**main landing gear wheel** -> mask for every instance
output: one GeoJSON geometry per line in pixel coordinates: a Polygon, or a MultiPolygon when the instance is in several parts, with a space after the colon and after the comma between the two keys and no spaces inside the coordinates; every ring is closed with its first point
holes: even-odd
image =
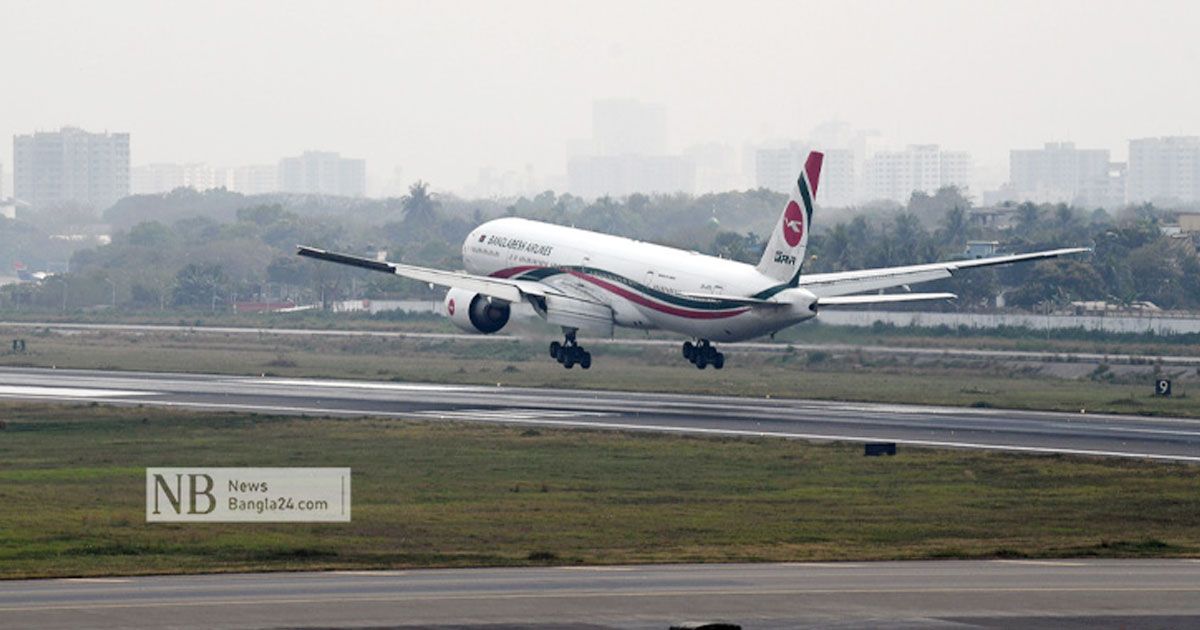
{"type": "Polygon", "coordinates": [[[683,356],[691,362],[699,369],[705,369],[710,365],[719,370],[723,368],[725,360],[725,356],[713,347],[708,340],[700,340],[696,345],[691,342],[683,342],[682,349],[683,356]]]}
{"type": "Polygon", "coordinates": [[[565,340],[562,344],[556,341],[551,343],[549,347],[550,356],[560,363],[565,369],[572,369],[577,363],[584,371],[591,367],[592,359],[591,354],[582,347],[577,344],[574,330],[566,331],[565,340]]]}

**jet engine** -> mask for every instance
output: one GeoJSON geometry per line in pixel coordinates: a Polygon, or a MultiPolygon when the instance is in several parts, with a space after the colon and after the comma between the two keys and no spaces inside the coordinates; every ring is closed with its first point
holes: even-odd
{"type": "Polygon", "coordinates": [[[488,297],[477,293],[457,288],[450,288],[444,300],[444,309],[453,324],[465,332],[472,333],[491,334],[499,331],[506,325],[510,317],[510,304],[505,301],[488,297]]]}

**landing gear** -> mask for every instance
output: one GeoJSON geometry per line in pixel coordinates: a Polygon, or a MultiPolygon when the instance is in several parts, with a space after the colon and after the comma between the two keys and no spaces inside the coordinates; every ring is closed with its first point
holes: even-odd
{"type": "Polygon", "coordinates": [[[705,369],[708,365],[712,365],[716,369],[723,369],[725,357],[707,340],[700,340],[695,345],[691,342],[684,342],[682,348],[683,356],[691,362],[699,369],[705,369]]]}
{"type": "Polygon", "coordinates": [[[592,356],[585,349],[576,343],[576,333],[574,329],[565,331],[565,339],[563,343],[555,341],[550,344],[549,349],[550,356],[557,361],[567,369],[571,369],[577,364],[584,370],[590,369],[592,356]]]}

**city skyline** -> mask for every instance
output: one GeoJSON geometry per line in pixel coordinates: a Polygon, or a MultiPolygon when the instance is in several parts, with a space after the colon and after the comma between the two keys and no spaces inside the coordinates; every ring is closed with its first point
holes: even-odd
{"type": "Polygon", "coordinates": [[[461,190],[475,182],[481,169],[564,176],[570,141],[588,136],[591,101],[626,97],[660,105],[670,122],[666,142],[671,153],[712,142],[736,146],[778,138],[797,139],[823,120],[847,120],[882,132],[896,147],[933,143],[971,153],[977,166],[1004,175],[1009,149],[1062,140],[1111,149],[1115,161],[1124,161],[1128,138],[1197,134],[1193,112],[1200,110],[1200,87],[1179,73],[1200,60],[1191,38],[1200,22],[1188,3],[1024,2],[965,6],[957,2],[873,3],[750,3],[733,13],[724,4],[622,3],[600,6],[521,3],[454,5],[403,3],[217,3],[210,8],[154,3],[35,3],[16,0],[0,28],[7,83],[18,97],[0,103],[0,154],[10,155],[12,135],[64,126],[129,131],[138,163],[264,164],[317,147],[365,159],[375,181],[386,179],[399,166],[410,180],[423,179],[440,188],[461,190]]]}
{"type": "MultiPolygon", "coordinates": [[[[512,171],[499,174],[482,168],[476,187],[451,192],[466,197],[519,197],[554,190],[593,199],[603,196],[625,197],[631,194],[698,194],[755,188],[787,192],[803,158],[813,149],[825,151],[824,206],[843,207],[886,201],[902,204],[915,192],[931,194],[943,187],[954,186],[986,207],[1006,202],[1065,203],[1113,209],[1129,204],[1160,201],[1190,203],[1200,202],[1200,135],[1128,139],[1131,160],[1114,163],[1109,149],[1077,147],[1073,142],[1049,141],[1040,148],[1014,148],[1009,151],[1009,175],[1002,185],[988,190],[973,179],[973,157],[967,152],[924,143],[893,150],[874,130],[861,130],[844,123],[825,123],[813,129],[805,139],[742,147],[742,161],[728,145],[710,144],[686,149],[682,154],[668,154],[659,138],[664,123],[658,107],[622,102],[650,113],[647,119],[610,123],[614,100],[595,103],[592,137],[580,142],[567,164],[568,175],[554,182],[538,181],[528,164],[523,179],[512,171]]],[[[366,161],[329,151],[304,151],[300,156],[285,156],[273,164],[215,167],[203,162],[132,164],[129,133],[97,133],[65,126],[57,132],[39,132],[15,136],[14,161],[17,176],[12,196],[36,208],[70,201],[102,209],[124,195],[167,193],[177,188],[224,189],[249,195],[276,192],[354,197],[403,195],[402,170],[396,169],[381,193],[367,190],[366,161]]]]}

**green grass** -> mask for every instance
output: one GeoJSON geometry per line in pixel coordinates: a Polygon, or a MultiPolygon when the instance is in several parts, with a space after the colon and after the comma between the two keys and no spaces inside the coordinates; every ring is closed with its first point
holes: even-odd
{"type": "Polygon", "coordinates": [[[848,560],[921,558],[1199,556],[1200,467],[1162,463],[901,448],[898,457],[863,458],[861,446],[752,439],[725,439],[583,431],[565,431],[372,419],[308,419],[172,412],[147,409],[6,404],[0,410],[8,426],[0,434],[0,578],[219,571],[668,562],[848,560]],[[144,468],[151,466],[348,466],[353,468],[353,521],[348,524],[146,524],[144,516],[144,468]]]}

